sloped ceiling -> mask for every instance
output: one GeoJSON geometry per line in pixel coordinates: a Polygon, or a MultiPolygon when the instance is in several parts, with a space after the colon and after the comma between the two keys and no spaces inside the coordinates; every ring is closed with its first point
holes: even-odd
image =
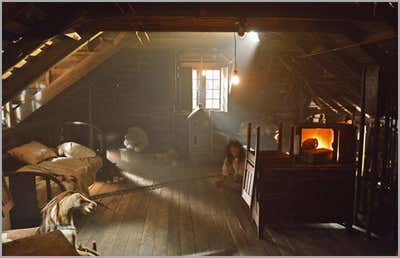
{"type": "MultiPolygon", "coordinates": [[[[310,90],[322,97],[334,89],[328,86],[328,91],[319,89],[326,81],[337,82],[342,79],[341,85],[350,85],[354,87],[345,94],[354,101],[358,101],[357,87],[360,83],[360,74],[364,64],[384,62],[388,59],[397,57],[397,3],[3,3],[3,73],[47,40],[55,37],[65,44],[58,49],[60,56],[70,53],[81,42],[62,36],[68,30],[77,32],[84,38],[100,31],[138,31],[157,32],[176,31],[228,32],[237,31],[240,23],[248,30],[271,33],[293,49],[292,55],[282,56],[281,63],[289,70],[293,70],[307,82],[311,74],[320,73],[322,79],[333,79],[310,83],[310,90]]],[[[46,66],[44,56],[33,65],[24,67],[29,76],[21,72],[18,78],[25,80],[13,83],[3,79],[3,104],[26,86],[29,81],[38,76],[46,66]]],[[[155,47],[158,35],[154,34],[154,45],[149,47],[155,47]]]]}

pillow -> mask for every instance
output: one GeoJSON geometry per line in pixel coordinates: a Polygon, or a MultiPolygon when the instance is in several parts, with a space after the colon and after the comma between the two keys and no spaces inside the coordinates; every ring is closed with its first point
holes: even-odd
{"type": "Polygon", "coordinates": [[[36,141],[32,141],[32,142],[14,148],[8,151],[8,155],[9,154],[13,157],[27,164],[35,165],[45,160],[52,158],[57,157],[57,154],[52,150],[48,147],[36,141]]]}
{"type": "Polygon", "coordinates": [[[62,144],[57,147],[59,156],[63,155],[70,158],[91,158],[96,156],[96,152],[93,150],[80,144],[73,142],[67,142],[62,144]]]}

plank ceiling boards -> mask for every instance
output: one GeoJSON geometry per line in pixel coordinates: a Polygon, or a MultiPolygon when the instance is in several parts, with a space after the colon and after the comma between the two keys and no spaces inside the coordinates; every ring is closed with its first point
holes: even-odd
{"type": "MultiPolygon", "coordinates": [[[[339,68],[344,71],[355,64],[350,62],[353,57],[360,65],[354,65],[354,72],[349,70],[351,84],[357,83],[361,64],[371,61],[357,54],[358,48],[376,61],[381,60],[384,54],[378,53],[397,52],[392,43],[397,22],[397,4],[380,3],[378,4],[366,3],[245,3],[103,3],[4,3],[3,8],[5,13],[3,27],[3,55],[4,59],[3,72],[33,50],[43,41],[67,31],[74,31],[83,37],[101,31],[123,31],[170,32],[158,38],[155,33],[151,47],[167,47],[176,44],[174,32],[228,32],[237,31],[240,21],[246,29],[261,32],[293,33],[300,34],[300,38],[313,34],[313,42],[320,42],[321,51],[329,51],[329,49],[340,48],[366,40],[378,33],[393,32],[393,37],[387,35],[381,38],[372,38],[376,45],[370,44],[349,50],[343,50],[334,58],[328,58],[332,61],[321,62],[322,67],[332,67],[331,71],[325,68],[326,74],[334,74],[339,68]],[[332,62],[343,66],[334,68],[328,62],[332,62]],[[356,53],[354,56],[345,53],[350,51],[356,53]]],[[[27,82],[42,72],[49,66],[39,63],[32,63],[37,69],[28,69],[29,64],[23,69],[27,71],[4,83],[3,102],[25,87],[27,82]],[[9,83],[13,80],[18,80],[14,83],[9,83]]],[[[224,45],[223,41],[218,41],[219,35],[215,34],[212,38],[206,36],[198,42],[217,48],[224,45]]],[[[65,55],[74,48],[58,46],[57,50],[59,55],[65,55]]],[[[313,45],[309,39],[302,45],[297,41],[299,49],[313,45]]],[[[50,62],[42,55],[43,62],[50,62]]],[[[72,45],[80,42],[65,42],[72,45]]],[[[150,47],[142,43],[142,47],[150,47]]],[[[305,54],[310,53],[307,48],[305,54]]],[[[326,58],[322,56],[314,59],[326,58]]]]}

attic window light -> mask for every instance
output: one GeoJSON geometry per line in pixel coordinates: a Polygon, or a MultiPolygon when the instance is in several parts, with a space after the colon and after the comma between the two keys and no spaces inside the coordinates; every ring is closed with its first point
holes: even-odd
{"type": "Polygon", "coordinates": [[[46,41],[45,45],[46,43],[46,45],[50,46],[54,43],[53,42],[52,40],[47,40],[49,41],[46,41]]]}
{"type": "Polygon", "coordinates": [[[69,32],[64,34],[64,35],[73,39],[77,41],[81,40],[82,38],[78,33],[74,31],[75,32],[69,32]]]}
{"type": "Polygon", "coordinates": [[[14,65],[16,66],[13,67],[20,68],[26,64],[28,62],[24,59],[21,60],[21,61],[14,65]]]}
{"type": "Polygon", "coordinates": [[[37,49],[32,52],[31,52],[30,56],[34,56],[34,57],[38,55],[42,52],[41,48],[39,48],[37,49]]]}
{"type": "Polygon", "coordinates": [[[12,72],[10,71],[6,71],[6,72],[2,74],[2,80],[4,80],[11,76],[12,74],[12,72]]]}
{"type": "Polygon", "coordinates": [[[311,100],[308,106],[310,108],[315,108],[319,110],[321,109],[315,102],[314,100],[311,100]]]}

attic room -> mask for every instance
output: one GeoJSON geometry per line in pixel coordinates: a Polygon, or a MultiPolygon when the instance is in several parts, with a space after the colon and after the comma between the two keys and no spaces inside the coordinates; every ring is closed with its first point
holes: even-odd
{"type": "Polygon", "coordinates": [[[331,256],[398,255],[398,244],[397,111],[398,103],[397,2],[286,3],[272,2],[245,3],[241,2],[146,3],[142,2],[84,3],[27,3],[3,2],[2,10],[2,254],[26,256],[62,255],[141,256],[213,255],[217,256],[246,255],[278,256],[311,255],[331,256]]]}

